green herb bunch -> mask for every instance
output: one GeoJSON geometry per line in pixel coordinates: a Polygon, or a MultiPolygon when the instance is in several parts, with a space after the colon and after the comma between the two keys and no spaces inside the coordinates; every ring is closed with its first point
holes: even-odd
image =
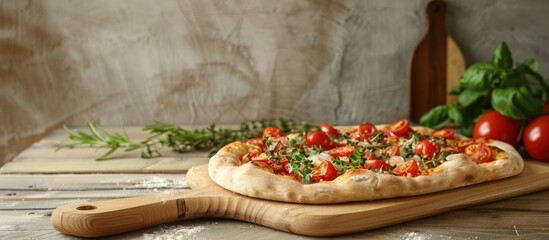
{"type": "Polygon", "coordinates": [[[106,159],[118,150],[122,150],[126,152],[142,149],[141,158],[151,158],[160,155],[159,149],[168,147],[175,151],[180,153],[199,150],[209,150],[211,155],[224,145],[234,141],[246,141],[247,139],[261,137],[264,129],[269,126],[277,127],[286,133],[307,132],[318,127],[309,123],[281,118],[276,120],[266,120],[242,122],[239,129],[218,128],[213,124],[206,128],[190,129],[184,129],[177,125],[158,122],[144,127],[143,130],[149,133],[149,137],[142,141],[138,142],[134,142],[128,137],[126,133],[109,133],[98,124],[87,122],[88,132],[80,130],[71,130],[65,126],[63,127],[68,134],[68,139],[74,142],[74,143],[64,145],[59,148],[70,148],[83,145],[98,148],[108,148],[109,150],[101,156],[96,159],[98,161],[106,159]]]}
{"type": "Polygon", "coordinates": [[[440,128],[450,123],[458,123],[464,135],[471,136],[474,123],[487,110],[494,109],[504,115],[517,119],[524,120],[533,118],[543,113],[543,102],[549,98],[549,85],[538,72],[538,64],[535,59],[529,58],[520,63],[514,64],[512,54],[505,42],[501,42],[495,51],[491,61],[477,63],[466,69],[460,81],[460,85],[454,88],[449,94],[459,95],[457,102],[447,105],[437,106],[421,117],[419,124],[433,128],[440,128]]]}

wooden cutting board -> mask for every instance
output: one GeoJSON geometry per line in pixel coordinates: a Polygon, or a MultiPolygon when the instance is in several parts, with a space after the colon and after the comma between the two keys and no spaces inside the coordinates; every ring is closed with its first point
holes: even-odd
{"type": "Polygon", "coordinates": [[[414,50],[409,65],[409,103],[410,119],[417,123],[422,115],[434,107],[455,102],[457,97],[449,94],[452,88],[459,85],[459,81],[465,70],[465,61],[460,49],[456,42],[446,33],[445,26],[445,20],[446,4],[441,0],[434,0],[429,2],[425,10],[427,27],[425,34],[414,50]]]}
{"type": "Polygon", "coordinates": [[[526,160],[524,172],[514,177],[441,192],[412,197],[328,205],[312,205],[277,202],[247,197],[230,192],[217,185],[208,177],[206,165],[194,167],[187,173],[187,180],[193,191],[182,193],[175,193],[66,205],[58,207],[53,213],[51,219],[54,228],[63,233],[80,237],[97,237],[121,233],[167,223],[189,219],[204,218],[225,218],[241,220],[296,234],[314,236],[333,236],[358,232],[386,226],[433,215],[472,205],[480,204],[542,190],[549,188],[549,164],[526,160]]]}

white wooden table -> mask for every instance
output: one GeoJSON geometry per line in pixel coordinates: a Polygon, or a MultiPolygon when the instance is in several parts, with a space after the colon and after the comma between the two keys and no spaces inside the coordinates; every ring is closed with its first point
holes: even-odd
{"type": "MultiPolygon", "coordinates": [[[[141,159],[138,152],[122,153],[115,154],[112,160],[98,162],[93,159],[101,155],[103,151],[85,147],[55,151],[58,146],[67,142],[67,135],[61,130],[57,130],[18,155],[13,161],[6,164],[0,169],[0,239],[70,239],[74,238],[55,231],[50,224],[50,215],[56,207],[65,204],[177,191],[189,191],[185,178],[185,173],[191,166],[208,163],[207,152],[197,152],[182,154],[174,153],[169,150],[163,151],[163,156],[151,159],[141,159]]],[[[341,239],[358,238],[414,239],[503,239],[515,238],[528,239],[549,239],[549,189],[541,192],[534,193],[480,206],[476,206],[380,229],[341,237],[341,239]]],[[[221,219],[201,219],[160,226],[110,237],[115,239],[309,239],[309,237],[299,236],[244,222],[221,219]]],[[[133,140],[143,139],[147,134],[140,131],[140,126],[125,129],[133,140]]],[[[107,129],[117,131],[121,129],[107,129]]]]}

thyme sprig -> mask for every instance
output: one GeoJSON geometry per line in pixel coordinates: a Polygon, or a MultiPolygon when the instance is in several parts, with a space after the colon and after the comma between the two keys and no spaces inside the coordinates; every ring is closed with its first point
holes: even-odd
{"type": "Polygon", "coordinates": [[[211,124],[210,127],[194,129],[184,129],[177,125],[159,122],[148,125],[143,128],[143,131],[148,132],[149,136],[144,141],[136,142],[132,141],[124,130],[123,134],[117,133],[109,133],[99,125],[88,121],[86,124],[90,133],[80,130],[71,130],[67,127],[63,126],[68,135],[69,140],[73,141],[73,143],[63,145],[57,149],[70,148],[78,146],[88,146],[96,148],[111,148],[105,153],[96,159],[97,161],[105,160],[115,152],[122,149],[126,152],[142,149],[141,158],[151,158],[161,155],[159,149],[168,147],[177,152],[202,151],[209,150],[211,155],[224,145],[234,141],[245,141],[251,138],[261,137],[264,128],[270,126],[278,127],[286,133],[301,133],[306,132],[319,127],[305,122],[281,118],[276,120],[266,120],[250,121],[241,123],[239,129],[217,128],[215,124],[211,124]]]}
{"type": "Polygon", "coordinates": [[[306,149],[291,149],[289,154],[285,155],[286,159],[288,159],[290,166],[291,167],[295,177],[299,179],[305,183],[311,183],[313,163],[307,156],[306,149]]]}

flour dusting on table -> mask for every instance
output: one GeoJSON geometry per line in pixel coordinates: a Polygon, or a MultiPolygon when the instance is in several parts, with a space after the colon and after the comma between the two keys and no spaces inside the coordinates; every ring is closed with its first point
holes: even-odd
{"type": "Polygon", "coordinates": [[[408,233],[404,234],[403,239],[408,240],[423,240],[428,239],[422,235],[417,233],[418,232],[406,232],[408,233]]]}
{"type": "Polygon", "coordinates": [[[144,239],[149,240],[174,240],[193,239],[197,239],[197,234],[206,229],[204,226],[187,227],[175,226],[168,227],[161,227],[161,229],[153,233],[149,234],[143,234],[144,239]]]}
{"type": "Polygon", "coordinates": [[[182,178],[176,180],[172,179],[163,178],[156,176],[153,177],[144,179],[135,185],[136,187],[153,188],[159,188],[177,186],[184,186],[186,181],[182,178]]]}
{"type": "Polygon", "coordinates": [[[115,184],[118,186],[122,185],[122,186],[134,188],[135,187],[140,188],[155,189],[159,189],[188,188],[186,184],[186,179],[183,177],[172,177],[148,176],[137,179],[121,180],[112,181],[114,180],[105,180],[100,183],[105,183],[110,185],[115,184]]]}
{"type": "MultiPolygon", "coordinates": [[[[451,237],[450,237],[442,235],[435,236],[431,234],[420,233],[413,231],[415,232],[407,232],[399,237],[400,239],[409,240],[428,240],[435,239],[439,240],[440,239],[445,239],[450,240],[453,238],[451,237]]],[[[477,239],[476,237],[472,239],[477,239]]]]}

